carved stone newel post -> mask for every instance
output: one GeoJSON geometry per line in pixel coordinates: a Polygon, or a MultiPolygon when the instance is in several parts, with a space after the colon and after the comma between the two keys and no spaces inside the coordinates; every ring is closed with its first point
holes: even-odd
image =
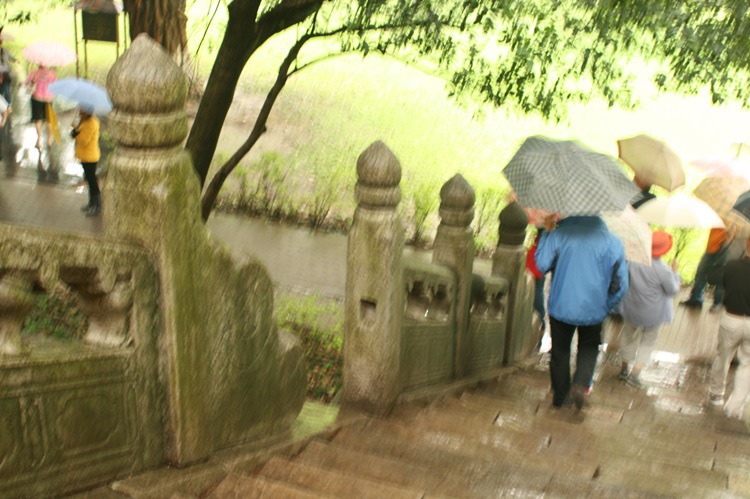
{"type": "Polygon", "coordinates": [[[401,330],[404,307],[404,293],[402,258],[404,242],[404,231],[396,209],[401,197],[400,185],[401,171],[400,163],[386,145],[379,141],[369,146],[360,156],[357,162],[358,181],[356,185],[357,206],[348,240],[345,316],[343,401],[376,413],[386,413],[395,402],[399,390],[400,376],[401,330]]]}
{"type": "Polygon", "coordinates": [[[199,185],[188,154],[181,145],[189,130],[185,108],[187,81],[183,72],[157,43],[141,34],[125,54],[116,61],[108,75],[107,86],[114,108],[109,117],[111,133],[117,144],[116,153],[112,156],[110,173],[103,191],[103,203],[106,231],[109,236],[140,241],[154,252],[159,263],[165,330],[161,360],[168,384],[167,423],[170,447],[166,454],[173,463],[183,464],[207,457],[213,451],[209,399],[211,365],[205,352],[210,350],[204,324],[206,312],[203,302],[192,298],[200,284],[200,276],[193,273],[203,260],[200,250],[205,234],[200,230],[199,185]]]}
{"type": "Polygon", "coordinates": [[[510,286],[508,297],[507,334],[506,338],[505,363],[512,361],[516,351],[516,346],[521,339],[522,335],[528,333],[526,326],[522,322],[522,315],[525,285],[525,270],[526,250],[524,245],[528,220],[528,215],[521,205],[516,202],[510,202],[501,212],[499,216],[499,234],[498,245],[493,256],[492,274],[504,277],[509,280],[510,286]]]}
{"type": "Polygon", "coordinates": [[[475,251],[473,236],[470,226],[474,216],[475,193],[473,189],[461,175],[457,174],[442,186],[440,193],[441,201],[439,212],[441,219],[434,242],[433,263],[445,264],[456,273],[457,281],[455,362],[454,363],[454,377],[464,376],[468,351],[469,315],[471,299],[472,270],[475,251]]]}

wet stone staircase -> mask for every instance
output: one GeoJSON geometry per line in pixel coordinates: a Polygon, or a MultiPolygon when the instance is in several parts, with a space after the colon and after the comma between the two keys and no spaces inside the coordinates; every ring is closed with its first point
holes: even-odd
{"type": "Polygon", "coordinates": [[[542,357],[538,362],[476,389],[427,404],[402,406],[386,419],[365,419],[345,426],[324,438],[313,439],[295,455],[272,458],[253,472],[232,472],[203,494],[216,498],[233,497],[499,497],[750,497],[750,436],[744,423],[727,421],[719,411],[705,406],[707,366],[662,363],[645,373],[648,390],[629,388],[617,379],[617,360],[605,361],[587,406],[581,411],[551,408],[547,367],[542,357]]]}

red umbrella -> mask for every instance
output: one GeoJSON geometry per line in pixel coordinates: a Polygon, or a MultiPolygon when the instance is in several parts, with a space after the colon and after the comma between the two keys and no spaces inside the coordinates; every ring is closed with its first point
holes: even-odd
{"type": "Polygon", "coordinates": [[[47,67],[55,67],[68,65],[76,61],[76,55],[74,51],[65,45],[56,42],[46,41],[38,41],[26,46],[22,51],[23,58],[32,63],[47,67]]]}

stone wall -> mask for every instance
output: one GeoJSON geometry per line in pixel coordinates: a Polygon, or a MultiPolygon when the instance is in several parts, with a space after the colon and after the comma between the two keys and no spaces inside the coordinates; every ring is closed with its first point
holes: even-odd
{"type": "Polygon", "coordinates": [[[0,489],[7,496],[41,497],[61,493],[156,465],[164,462],[163,404],[166,393],[159,361],[158,344],[163,326],[159,300],[160,287],[150,254],[140,246],[0,224],[0,394],[0,489]],[[21,336],[21,326],[39,293],[52,293],[59,285],[73,292],[88,318],[88,329],[82,341],[21,336]]]}
{"type": "Polygon", "coordinates": [[[475,197],[472,187],[458,174],[441,188],[440,219],[431,264],[403,257],[404,242],[403,229],[396,211],[400,200],[401,164],[384,143],[376,142],[363,152],[357,163],[356,208],[348,242],[345,318],[343,401],[373,413],[387,413],[401,394],[429,387],[438,387],[467,377],[480,378],[491,373],[498,367],[528,355],[541,337],[532,323],[533,290],[524,271],[525,251],[522,239],[511,244],[501,236],[491,276],[474,275],[474,242],[471,229],[475,197]]]}

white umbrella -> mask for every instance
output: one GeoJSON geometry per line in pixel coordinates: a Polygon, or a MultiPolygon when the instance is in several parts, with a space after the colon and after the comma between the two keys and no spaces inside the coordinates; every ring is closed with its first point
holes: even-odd
{"type": "Polygon", "coordinates": [[[626,260],[633,262],[641,263],[648,266],[652,265],[652,232],[648,224],[640,218],[629,205],[625,210],[618,212],[605,212],[600,216],[605,222],[610,232],[619,238],[623,244],[626,260]]]}
{"type": "Polygon", "coordinates": [[[685,183],[685,174],[682,161],[675,151],[662,141],[645,134],[641,134],[630,138],[618,140],[619,157],[633,170],[635,174],[649,184],[660,186],[671,191],[685,183]]]}
{"type": "Polygon", "coordinates": [[[682,194],[677,195],[657,197],[646,202],[637,209],[637,214],[645,221],[652,224],[667,227],[692,228],[705,228],[724,227],[724,223],[715,211],[706,203],[698,199],[682,194]]]}

